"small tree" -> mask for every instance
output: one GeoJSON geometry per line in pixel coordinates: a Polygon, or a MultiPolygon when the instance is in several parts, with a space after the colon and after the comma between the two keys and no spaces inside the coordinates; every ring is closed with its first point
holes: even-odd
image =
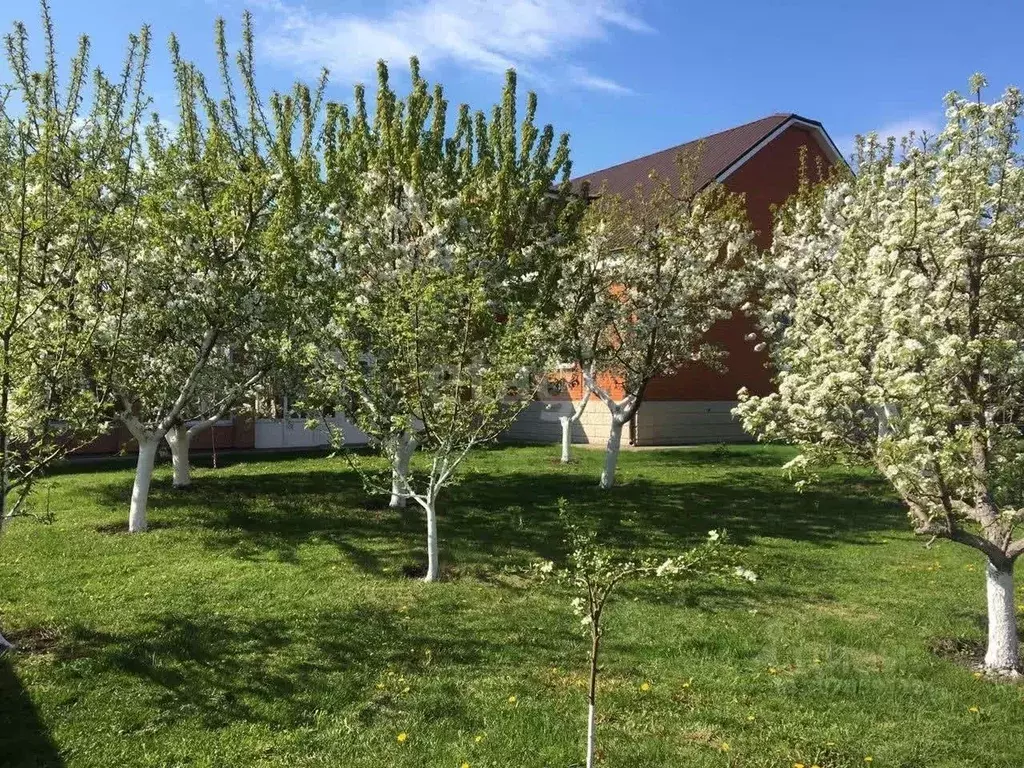
{"type": "Polygon", "coordinates": [[[1018,147],[1021,92],[1010,87],[1001,100],[988,104],[981,102],[982,77],[972,79],[970,99],[952,92],[946,99],[948,123],[935,139],[908,137],[897,154],[894,139],[883,145],[872,135],[858,143],[858,174],[804,190],[782,215],[765,268],[769,276],[761,321],[776,369],[777,392],[764,397],[743,397],[738,410],[747,428],[764,438],[797,442],[803,452],[790,466],[798,469],[838,460],[872,462],[894,487],[905,504],[915,531],[930,538],[946,538],[980,551],[987,559],[988,639],[985,668],[1002,673],[1020,668],[1013,587],[1013,565],[1024,549],[1024,539],[1015,536],[1024,503],[1024,440],[1020,428],[1024,391],[1024,168],[1018,147]]]}
{"type": "Polygon", "coordinates": [[[538,566],[536,571],[542,579],[554,578],[568,586],[573,594],[571,605],[590,638],[586,767],[591,768],[595,765],[597,698],[601,645],[607,625],[603,622],[607,605],[614,591],[627,581],[652,580],[664,584],[670,579],[691,578],[710,575],[729,576],[752,582],[758,580],[755,572],[733,564],[735,551],[727,545],[724,533],[712,529],[703,543],[675,556],[659,560],[631,560],[617,558],[614,553],[598,543],[595,534],[569,521],[566,500],[559,500],[560,515],[567,528],[565,543],[567,551],[565,564],[558,568],[551,560],[538,566]]]}
{"type": "Polygon", "coordinates": [[[119,329],[122,350],[114,378],[119,416],[139,444],[128,530],[141,531],[147,527],[146,507],[155,457],[160,442],[166,439],[172,448],[176,485],[189,484],[187,445],[197,432],[211,426],[245,396],[293,345],[292,323],[305,312],[304,282],[308,257],[300,246],[308,242],[289,202],[303,178],[295,169],[312,164],[312,137],[319,100],[299,85],[292,96],[272,98],[269,119],[255,85],[251,19],[246,15],[237,66],[244,89],[244,106],[239,106],[221,21],[216,30],[223,98],[214,99],[200,70],[180,57],[177,41],[172,37],[170,47],[179,103],[177,126],[172,130],[156,116],[147,131],[144,153],[138,165],[140,212],[143,234],[138,242],[125,242],[111,262],[111,272],[125,284],[125,309],[107,325],[119,329]]]}
{"type": "MultiPolygon", "coordinates": [[[[647,190],[639,186],[631,199],[604,195],[591,205],[578,253],[573,257],[580,265],[574,287],[580,294],[573,304],[581,310],[575,320],[576,360],[584,379],[584,395],[591,391],[609,408],[611,423],[600,487],[607,489],[613,485],[624,424],[630,421],[642,403],[647,386],[654,377],[677,372],[684,363],[699,361],[711,366],[720,366],[724,352],[708,342],[705,335],[717,321],[729,318],[748,293],[747,265],[753,250],[753,234],[747,222],[743,199],[715,184],[695,194],[677,195],[667,181],[655,177],[647,190]],[[618,385],[625,395],[616,401],[613,392],[618,385]]],[[[690,190],[690,175],[682,162],[679,189],[690,190]]]]}
{"type": "Polygon", "coordinates": [[[412,61],[412,92],[401,101],[389,87],[387,68],[380,64],[374,124],[367,120],[362,89],[357,89],[354,116],[339,106],[328,107],[327,185],[333,191],[328,216],[333,233],[331,261],[337,277],[320,367],[314,376],[323,404],[344,405],[348,416],[383,449],[391,464],[391,505],[402,506],[411,498],[425,510],[427,526],[427,582],[438,579],[437,498],[469,451],[504,430],[531,398],[548,346],[546,332],[561,247],[572,235],[583,203],[570,191],[567,136],[555,148],[553,128],[535,128],[536,97],[529,95],[526,118],[517,126],[515,76],[510,71],[501,105],[495,107],[490,121],[462,106],[453,135],[446,137],[446,106],[440,86],[431,92],[412,61]],[[428,468],[421,476],[410,471],[410,458],[418,445],[429,451],[428,468]]]}
{"type": "MultiPolygon", "coordinates": [[[[28,51],[28,33],[21,22],[4,39],[10,82],[0,85],[0,532],[11,517],[29,513],[29,491],[50,464],[95,436],[102,429],[104,408],[108,405],[108,361],[95,354],[94,342],[105,311],[117,304],[117,292],[104,282],[99,266],[103,250],[112,238],[129,236],[133,230],[126,184],[144,99],[142,89],[149,53],[148,29],[131,38],[119,78],[109,81],[100,70],[89,73],[89,41],[83,37],[67,69],[67,84],[59,85],[55,35],[47,3],[41,4],[45,57],[42,71],[33,71],[28,51]]],[[[0,651],[10,645],[0,634],[0,651]]]]}

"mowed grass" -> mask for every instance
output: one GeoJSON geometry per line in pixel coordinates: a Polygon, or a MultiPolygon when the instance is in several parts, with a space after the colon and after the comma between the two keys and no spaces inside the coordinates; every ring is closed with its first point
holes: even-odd
{"type": "Polygon", "coordinates": [[[579,765],[583,754],[586,643],[564,592],[516,577],[518,567],[561,554],[557,501],[563,495],[608,544],[626,553],[666,555],[702,538],[710,528],[725,528],[763,579],[756,585],[693,582],[662,592],[629,588],[610,605],[600,693],[599,750],[603,766],[867,766],[933,766],[1024,766],[1024,686],[977,679],[967,666],[935,653],[935,647],[969,649],[984,637],[984,576],[981,558],[955,545],[915,541],[898,504],[871,473],[836,470],[813,489],[798,494],[779,468],[792,454],[786,449],[749,446],[625,453],[618,487],[607,493],[595,488],[601,455],[584,449],[568,468],[554,463],[555,448],[500,447],[472,456],[460,485],[444,495],[440,531],[447,581],[429,586],[409,577],[423,562],[423,518],[415,508],[399,514],[365,493],[357,475],[338,457],[272,457],[195,470],[193,491],[173,492],[166,465],[157,471],[151,505],[152,531],[131,536],[118,532],[126,519],[132,472],[127,467],[90,467],[54,477],[40,495],[56,517],[50,526],[18,519],[0,544],[0,616],[4,628],[28,649],[0,660],[0,766],[398,766],[439,768],[579,765]]]}

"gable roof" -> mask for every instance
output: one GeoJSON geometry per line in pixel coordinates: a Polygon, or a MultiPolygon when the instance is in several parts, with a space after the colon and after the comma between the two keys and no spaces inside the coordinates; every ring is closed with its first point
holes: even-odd
{"type": "Polygon", "coordinates": [[[598,195],[604,186],[610,194],[631,195],[638,184],[647,185],[652,170],[665,179],[675,180],[678,176],[676,162],[681,153],[684,158],[702,147],[692,192],[698,191],[714,181],[722,181],[774,138],[795,124],[813,133],[823,149],[833,162],[841,161],[843,157],[820,123],[792,113],[779,113],[645,156],[572,179],[573,186],[579,189],[585,182],[590,184],[590,195],[598,195]]]}

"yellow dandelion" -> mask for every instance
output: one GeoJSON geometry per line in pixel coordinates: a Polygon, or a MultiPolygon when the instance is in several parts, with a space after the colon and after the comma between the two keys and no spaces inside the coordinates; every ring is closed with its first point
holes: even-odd
{"type": "Polygon", "coordinates": [[[478,734],[477,736],[476,734],[474,741],[478,744],[482,742],[484,738],[484,734],[478,734]]]}
{"type": "Polygon", "coordinates": [[[470,764],[468,762],[464,762],[461,764],[461,768],[470,768],[470,764]]]}
{"type": "Polygon", "coordinates": [[[408,738],[408,734],[404,732],[402,732],[397,735],[397,741],[400,743],[404,743],[406,742],[408,738]]]}
{"type": "Polygon", "coordinates": [[[774,675],[778,673],[778,670],[774,667],[769,667],[768,670],[767,670],[769,674],[774,675]]]}
{"type": "Polygon", "coordinates": [[[650,682],[645,682],[640,685],[640,690],[645,692],[650,690],[651,686],[650,682]]]}
{"type": "Polygon", "coordinates": [[[510,697],[509,695],[508,702],[511,704],[516,704],[517,702],[517,698],[515,695],[511,695],[510,697]]]}
{"type": "Polygon", "coordinates": [[[723,741],[720,745],[720,751],[724,753],[730,751],[730,747],[728,743],[724,742],[723,741]]]}
{"type": "Polygon", "coordinates": [[[805,768],[805,765],[802,763],[794,763],[793,766],[793,768],[805,768]]]}
{"type": "Polygon", "coordinates": [[[980,672],[975,672],[973,676],[974,676],[975,679],[979,679],[983,677],[983,673],[979,671],[980,672]]]}
{"type": "Polygon", "coordinates": [[[756,717],[752,714],[747,716],[747,720],[751,722],[755,721],[756,717]]]}
{"type": "Polygon", "coordinates": [[[967,709],[971,713],[976,714],[980,713],[980,710],[978,706],[972,706],[967,709]]]}
{"type": "Polygon", "coordinates": [[[873,757],[869,755],[864,757],[864,762],[869,764],[873,762],[873,757]]]}

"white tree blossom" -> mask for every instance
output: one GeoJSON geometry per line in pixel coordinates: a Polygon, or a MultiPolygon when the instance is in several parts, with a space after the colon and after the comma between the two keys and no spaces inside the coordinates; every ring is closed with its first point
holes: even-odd
{"type": "Polygon", "coordinates": [[[908,137],[898,152],[893,139],[883,145],[874,135],[860,142],[857,174],[803,190],[780,219],[765,268],[768,275],[762,322],[776,369],[777,392],[764,397],[744,397],[739,411],[747,428],[764,438],[792,441],[803,447],[794,469],[838,459],[868,460],[889,480],[905,504],[915,531],[925,536],[949,539],[980,551],[987,559],[988,639],[985,668],[1008,672],[1020,668],[1013,589],[1013,566],[1024,547],[1018,528],[1024,501],[1024,441],[1020,429],[1024,391],[1024,167],[1018,147],[1021,93],[1013,87],[992,104],[981,101],[982,77],[974,77],[969,98],[951,92],[946,101],[946,128],[934,139],[908,137]]]}
{"type": "Polygon", "coordinates": [[[333,233],[331,260],[338,278],[330,303],[321,367],[313,374],[323,402],[344,405],[348,416],[382,448],[391,463],[391,504],[398,507],[411,498],[425,511],[427,526],[427,582],[439,578],[437,499],[470,449],[502,432],[531,398],[546,352],[550,296],[557,275],[559,247],[575,224],[583,204],[569,192],[567,136],[555,147],[553,129],[534,127],[535,97],[530,94],[526,118],[517,126],[515,76],[510,72],[501,106],[495,107],[491,121],[462,107],[452,136],[446,137],[446,103],[438,86],[431,95],[414,59],[412,92],[400,101],[389,87],[386,67],[380,64],[376,117],[370,126],[361,89],[357,90],[354,115],[339,107],[329,107],[327,181],[333,205],[326,210],[333,233]],[[409,468],[417,446],[427,451],[424,472],[409,468]]]}
{"type": "MultiPolygon", "coordinates": [[[[130,37],[120,76],[108,80],[102,71],[89,72],[89,41],[83,37],[66,70],[57,64],[55,36],[47,3],[42,9],[44,62],[38,72],[30,59],[27,28],[19,22],[4,39],[8,82],[0,84],[0,533],[12,516],[34,514],[29,492],[46,467],[104,431],[111,358],[97,353],[96,339],[103,316],[121,304],[117,286],[106,282],[100,265],[110,241],[131,236],[135,229],[127,180],[146,99],[142,91],[149,55],[149,30],[130,37]]],[[[10,645],[0,634],[0,652],[10,645]]]]}
{"type": "Polygon", "coordinates": [[[581,398],[573,404],[571,412],[559,418],[561,430],[561,463],[570,463],[573,426],[581,420],[590,401],[597,374],[610,364],[609,330],[614,324],[618,312],[616,288],[621,277],[616,269],[617,261],[607,253],[608,224],[599,217],[584,217],[577,246],[566,249],[557,291],[558,308],[552,330],[554,349],[553,372],[549,377],[549,385],[556,384],[572,397],[574,385],[580,385],[581,398]]]}
{"type": "Polygon", "coordinates": [[[239,106],[221,22],[216,27],[223,98],[214,100],[199,68],[181,58],[175,38],[170,43],[179,107],[174,129],[154,116],[137,168],[140,236],[124,243],[108,261],[113,281],[124,286],[124,308],[107,318],[105,344],[119,346],[114,384],[119,416],[138,443],[138,462],[129,518],[129,531],[142,531],[147,527],[146,507],[154,462],[160,442],[166,439],[173,452],[175,485],[189,484],[187,447],[194,433],[211,426],[241,400],[296,344],[294,325],[305,313],[307,251],[314,225],[293,215],[302,209],[302,190],[316,174],[312,138],[319,98],[300,85],[292,95],[272,97],[268,110],[255,88],[251,19],[246,15],[238,63],[244,102],[239,106]]]}
{"type": "MultiPolygon", "coordinates": [[[[646,191],[640,187],[630,199],[602,195],[588,210],[582,237],[568,273],[569,317],[563,327],[575,329],[565,335],[573,341],[570,352],[584,379],[584,396],[592,392],[609,408],[611,423],[600,487],[612,488],[623,431],[642,403],[647,386],[654,377],[678,372],[686,364],[698,361],[712,367],[720,366],[724,351],[707,342],[706,334],[717,321],[728,319],[744,300],[748,290],[747,268],[753,248],[753,233],[748,224],[742,199],[716,184],[696,194],[677,194],[666,180],[654,177],[646,191]]],[[[690,183],[686,165],[681,162],[679,190],[689,190],[690,183]]]]}

